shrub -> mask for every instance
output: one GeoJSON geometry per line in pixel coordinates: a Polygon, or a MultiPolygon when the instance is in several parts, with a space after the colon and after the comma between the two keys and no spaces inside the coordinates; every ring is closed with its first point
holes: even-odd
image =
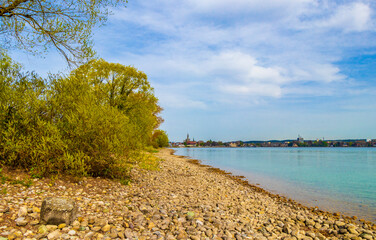
{"type": "MultiPolygon", "coordinates": [[[[50,174],[66,173],[75,176],[99,176],[125,178],[132,166],[138,162],[137,158],[142,159],[142,149],[151,142],[155,128],[160,124],[161,119],[158,115],[161,109],[145,74],[132,67],[109,63],[102,60],[94,60],[80,67],[67,76],[50,76],[48,81],[42,79],[32,73],[23,74],[19,65],[13,63],[9,57],[2,54],[0,64],[1,72],[0,83],[0,164],[15,167],[21,167],[32,171],[34,175],[43,176],[50,174]]],[[[158,140],[158,146],[162,140],[158,140]]]]}
{"type": "Polygon", "coordinates": [[[152,141],[152,145],[156,148],[160,148],[167,147],[169,146],[169,142],[168,137],[165,131],[161,130],[155,130],[153,134],[152,141]]]}

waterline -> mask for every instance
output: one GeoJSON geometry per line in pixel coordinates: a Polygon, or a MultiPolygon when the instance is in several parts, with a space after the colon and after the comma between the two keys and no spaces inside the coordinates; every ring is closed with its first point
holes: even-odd
{"type": "Polygon", "coordinates": [[[220,168],[236,175],[243,175],[253,184],[258,184],[265,189],[275,193],[281,194],[310,206],[317,206],[321,209],[335,212],[339,212],[349,215],[353,215],[376,222],[376,148],[370,148],[181,148],[176,150],[176,155],[182,155],[201,160],[205,164],[220,168]]]}

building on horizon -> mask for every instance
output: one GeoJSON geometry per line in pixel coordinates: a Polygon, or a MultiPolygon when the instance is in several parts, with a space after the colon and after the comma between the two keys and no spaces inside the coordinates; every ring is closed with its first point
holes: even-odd
{"type": "Polygon", "coordinates": [[[187,137],[185,141],[184,140],[185,146],[189,147],[193,147],[197,146],[197,142],[195,140],[194,142],[194,137],[192,141],[190,140],[189,135],[188,133],[187,136],[187,137]]]}

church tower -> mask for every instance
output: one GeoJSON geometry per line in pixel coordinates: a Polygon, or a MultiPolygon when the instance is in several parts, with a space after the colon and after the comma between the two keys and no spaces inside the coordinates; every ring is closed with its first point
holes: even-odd
{"type": "Polygon", "coordinates": [[[188,132],[187,135],[186,142],[189,142],[190,140],[188,132]]]}

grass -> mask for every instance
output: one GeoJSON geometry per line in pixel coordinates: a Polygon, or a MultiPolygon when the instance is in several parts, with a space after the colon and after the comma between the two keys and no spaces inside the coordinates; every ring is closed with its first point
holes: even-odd
{"type": "Polygon", "coordinates": [[[156,171],[160,170],[159,164],[161,160],[153,155],[152,153],[144,152],[140,157],[138,163],[138,167],[141,169],[147,170],[156,171]]]}

